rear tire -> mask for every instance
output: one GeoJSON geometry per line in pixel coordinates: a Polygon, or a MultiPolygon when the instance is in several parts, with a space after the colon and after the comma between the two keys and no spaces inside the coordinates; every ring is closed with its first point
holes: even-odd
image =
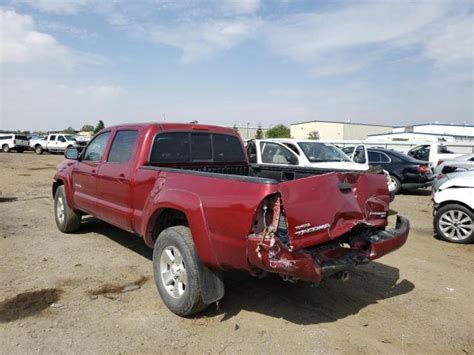
{"type": "Polygon", "coordinates": [[[473,212],[464,206],[457,204],[448,204],[438,209],[434,218],[434,226],[437,236],[442,239],[449,242],[463,244],[474,243],[474,219],[473,212]]]}
{"type": "Polygon", "coordinates": [[[201,262],[196,253],[191,233],[189,228],[184,226],[173,226],[162,231],[158,237],[154,247],[153,256],[154,279],[159,293],[163,301],[170,311],[180,316],[188,316],[201,311],[208,306],[203,302],[201,291],[202,287],[199,276],[199,270],[203,268],[205,272],[210,272],[201,262]]]}
{"type": "Polygon", "coordinates": [[[391,182],[394,186],[393,194],[399,194],[402,188],[400,180],[395,176],[394,175],[390,175],[390,178],[391,182]]]}
{"type": "Polygon", "coordinates": [[[41,145],[39,145],[35,146],[35,150],[34,148],[36,154],[40,155],[43,154],[43,147],[42,149],[41,145]]]}
{"type": "Polygon", "coordinates": [[[2,151],[5,153],[8,153],[10,150],[9,146],[6,144],[5,143],[2,147],[2,151]]]}
{"type": "Polygon", "coordinates": [[[55,217],[56,224],[59,230],[64,233],[71,233],[76,231],[80,228],[81,222],[81,213],[76,211],[69,207],[67,203],[64,186],[59,186],[56,191],[55,196],[55,201],[54,205],[55,217]]]}

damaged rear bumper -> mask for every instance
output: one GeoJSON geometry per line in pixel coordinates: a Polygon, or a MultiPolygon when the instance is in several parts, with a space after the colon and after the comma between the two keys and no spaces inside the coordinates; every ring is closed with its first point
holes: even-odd
{"type": "Polygon", "coordinates": [[[397,216],[396,228],[376,232],[367,230],[341,238],[334,243],[305,250],[289,251],[278,239],[272,238],[269,244],[259,249],[257,240],[249,239],[249,262],[253,267],[274,273],[278,273],[291,278],[315,283],[319,283],[322,279],[341,272],[349,270],[358,265],[366,264],[372,260],[379,258],[399,248],[406,242],[409,231],[409,221],[401,216],[397,216]],[[254,250],[261,250],[259,253],[250,253],[254,250]],[[350,247],[343,246],[350,245],[350,247]]]}
{"type": "Polygon", "coordinates": [[[346,271],[358,265],[366,264],[372,260],[379,258],[401,247],[407,240],[409,229],[409,220],[398,215],[395,229],[384,230],[372,235],[363,237],[360,241],[356,241],[358,248],[352,249],[338,259],[330,260],[326,260],[321,263],[321,271],[322,277],[326,277],[342,271],[346,271]]]}

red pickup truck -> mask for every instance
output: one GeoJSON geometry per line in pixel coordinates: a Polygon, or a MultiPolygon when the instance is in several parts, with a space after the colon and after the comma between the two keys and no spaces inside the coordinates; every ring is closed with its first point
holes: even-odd
{"type": "Polygon", "coordinates": [[[65,161],[58,166],[52,188],[57,227],[63,232],[70,233],[79,229],[82,215],[90,215],[142,237],[145,243],[153,249],[153,264],[155,283],[164,302],[171,311],[182,316],[198,312],[224,296],[222,270],[235,269],[246,270],[256,277],[275,272],[288,281],[301,280],[317,284],[327,276],[346,277],[349,269],[382,256],[402,246],[407,238],[409,227],[408,219],[398,216],[395,229],[386,229],[390,198],[384,174],[361,172],[333,172],[295,168],[254,169],[250,166],[241,139],[234,130],[215,126],[187,124],[153,123],[121,125],[104,129],[79,153],[77,148],[67,149],[65,161]]]}

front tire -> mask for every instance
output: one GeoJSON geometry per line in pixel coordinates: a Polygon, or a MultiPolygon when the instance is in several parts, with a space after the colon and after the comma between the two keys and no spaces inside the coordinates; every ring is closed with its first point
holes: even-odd
{"type": "Polygon", "coordinates": [[[180,316],[188,316],[201,311],[207,307],[202,298],[201,290],[202,286],[199,277],[199,269],[204,267],[205,273],[207,269],[200,261],[196,253],[191,233],[188,227],[182,226],[173,226],[162,231],[158,237],[154,247],[153,256],[154,279],[159,293],[163,301],[170,311],[180,316]]]}
{"type": "Polygon", "coordinates": [[[434,226],[437,236],[446,241],[454,243],[466,244],[474,242],[474,219],[473,212],[469,209],[462,205],[454,204],[448,204],[438,209],[434,218],[434,226]]]}
{"type": "Polygon", "coordinates": [[[67,203],[64,186],[59,186],[56,191],[55,196],[55,201],[54,205],[55,217],[56,224],[59,230],[64,233],[70,233],[74,232],[78,230],[81,224],[81,214],[69,207],[67,203]]]}
{"type": "Polygon", "coordinates": [[[6,144],[2,146],[2,150],[4,153],[8,153],[10,150],[9,146],[6,144]]]}

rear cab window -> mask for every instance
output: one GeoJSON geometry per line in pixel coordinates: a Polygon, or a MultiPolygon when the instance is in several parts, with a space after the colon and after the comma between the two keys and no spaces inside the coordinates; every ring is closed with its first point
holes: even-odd
{"type": "Polygon", "coordinates": [[[237,162],[246,162],[242,146],[238,138],[231,135],[216,133],[190,132],[164,132],[158,133],[155,139],[150,156],[150,165],[156,165],[178,163],[220,162],[230,163],[237,162]]]}

